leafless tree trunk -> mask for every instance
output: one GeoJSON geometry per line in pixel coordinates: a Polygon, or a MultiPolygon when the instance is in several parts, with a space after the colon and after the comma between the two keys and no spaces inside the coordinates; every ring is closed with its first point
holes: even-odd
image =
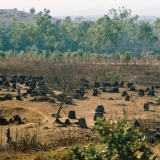
{"type": "Polygon", "coordinates": [[[56,115],[56,119],[55,122],[59,123],[60,122],[59,118],[60,112],[61,111],[63,107],[64,101],[62,102],[61,103],[56,115]]]}

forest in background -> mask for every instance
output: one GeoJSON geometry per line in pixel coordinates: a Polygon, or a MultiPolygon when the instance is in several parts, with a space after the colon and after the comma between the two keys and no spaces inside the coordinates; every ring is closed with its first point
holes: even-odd
{"type": "Polygon", "coordinates": [[[138,20],[138,15],[132,16],[132,10],[125,7],[120,7],[117,9],[113,8],[109,10],[109,13],[101,17],[95,22],[86,20],[83,20],[83,17],[77,17],[74,21],[68,16],[63,20],[58,20],[54,22],[51,20],[50,9],[45,9],[34,16],[35,23],[26,24],[17,20],[16,17],[12,18],[12,22],[8,24],[4,21],[0,27],[0,58],[19,57],[38,57],[46,59],[54,59],[54,61],[60,61],[65,58],[69,61],[72,57],[73,59],[78,58],[81,63],[83,59],[89,59],[92,57],[99,59],[103,58],[108,60],[112,59],[116,63],[122,57],[128,62],[132,59],[143,57],[152,59],[155,58],[160,60],[160,18],[157,18],[154,23],[152,23],[142,20],[138,20]]]}

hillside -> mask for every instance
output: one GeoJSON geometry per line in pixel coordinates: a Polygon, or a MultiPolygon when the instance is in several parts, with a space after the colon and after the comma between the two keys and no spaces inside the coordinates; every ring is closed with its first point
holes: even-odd
{"type": "MultiPolygon", "coordinates": [[[[15,8],[16,9],[0,9],[0,24],[5,21],[9,24],[12,20],[13,17],[16,17],[18,21],[25,23],[34,23],[34,16],[37,14],[32,14],[24,11],[20,11],[15,8]]],[[[61,19],[53,18],[52,19],[53,22],[61,19]]]]}
{"type": "MultiPolygon", "coordinates": [[[[37,14],[32,14],[28,12],[24,11],[20,11],[15,8],[16,9],[0,9],[0,24],[5,21],[9,24],[10,23],[11,23],[13,17],[16,17],[18,21],[25,23],[32,23],[36,22],[34,20],[34,16],[37,14]]],[[[103,15],[95,15],[91,13],[90,15],[85,14],[84,10],[83,12],[80,13],[83,13],[83,18],[84,20],[88,20],[95,21],[103,15]]],[[[140,15],[139,20],[143,20],[148,21],[152,23],[154,22],[154,20],[158,17],[152,16],[141,16],[140,15]]],[[[59,20],[63,20],[66,16],[56,16],[53,18],[52,16],[52,21],[54,22],[59,20]]],[[[79,15],[74,15],[76,16],[72,16],[71,15],[72,19],[74,19],[79,15]]],[[[94,11],[94,13],[100,13],[96,11],[98,10],[94,11]]]]}

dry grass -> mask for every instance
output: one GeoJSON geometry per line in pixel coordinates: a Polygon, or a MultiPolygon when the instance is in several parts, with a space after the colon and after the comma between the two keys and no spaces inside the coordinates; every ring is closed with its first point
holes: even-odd
{"type": "MultiPolygon", "coordinates": [[[[57,145],[62,146],[64,145],[69,146],[75,143],[80,143],[76,141],[72,142],[69,140],[65,140],[69,137],[75,137],[79,136],[81,141],[81,144],[86,142],[86,140],[82,141],[83,137],[80,135],[84,135],[88,130],[79,129],[75,123],[79,117],[85,117],[88,127],[91,128],[94,124],[93,118],[96,106],[100,104],[104,105],[105,111],[104,115],[106,119],[112,119],[117,120],[119,117],[126,118],[131,122],[135,119],[140,119],[145,126],[154,127],[152,122],[160,122],[160,108],[155,103],[155,98],[149,97],[146,95],[142,97],[138,96],[137,92],[129,92],[125,82],[125,88],[120,88],[120,93],[108,93],[102,92],[97,96],[92,96],[92,88],[88,89],[86,94],[85,94],[88,98],[84,100],[80,100],[74,99],[74,105],[67,105],[60,114],[61,118],[60,119],[63,123],[67,117],[68,119],[68,110],[75,110],[77,119],[71,120],[72,126],[64,128],[58,126],[58,124],[53,123],[56,118],[51,116],[52,114],[56,114],[59,106],[60,102],[56,101],[56,103],[40,102],[30,102],[34,98],[29,96],[27,98],[23,98],[23,101],[17,101],[15,97],[17,93],[12,91],[13,100],[9,101],[1,101],[0,108],[0,115],[8,119],[14,115],[18,114],[22,117],[27,118],[24,120],[24,124],[18,126],[14,124],[8,125],[11,129],[11,134],[15,140],[15,132],[25,134],[27,129],[30,133],[34,130],[38,131],[38,139],[45,144],[45,143],[54,142],[57,140],[57,145]],[[123,90],[127,90],[128,94],[132,97],[130,101],[125,101],[121,94],[120,94],[123,90]],[[143,103],[147,102],[153,102],[149,105],[150,107],[150,111],[146,112],[143,111],[143,103]],[[108,100],[111,96],[114,100],[108,100]],[[44,127],[48,127],[48,129],[44,129],[44,127]]],[[[98,80],[103,80],[107,78],[103,75],[110,71],[116,70],[122,76],[124,81],[126,82],[130,81],[134,82],[136,89],[149,87],[154,84],[159,84],[160,78],[156,75],[160,73],[159,66],[106,66],[102,65],[96,66],[91,65],[86,66],[82,65],[70,66],[66,67],[65,73],[70,69],[69,74],[72,70],[75,75],[75,81],[80,78],[85,77],[91,81],[90,85],[94,79],[94,75],[99,74],[98,80]]],[[[10,60],[2,62],[0,67],[1,75],[5,75],[9,77],[12,75],[43,75],[46,81],[46,85],[56,89],[57,87],[53,82],[53,70],[57,73],[62,70],[63,66],[53,66],[53,64],[49,64],[42,62],[32,62],[28,61],[22,62],[18,61],[8,61],[10,60]]],[[[5,143],[6,141],[5,132],[8,126],[3,126],[1,134],[2,135],[1,142],[5,143]]],[[[30,158],[33,159],[39,156],[31,154],[29,155],[24,155],[24,159],[30,158]]],[[[11,153],[10,155],[11,159],[18,156],[22,156],[22,153],[17,153],[17,155],[13,153],[13,158],[11,153]]],[[[1,87],[0,94],[4,94],[8,92],[6,89],[1,87]]],[[[158,154],[159,145],[155,145],[154,150],[158,154]]],[[[156,96],[160,96],[160,90],[156,88],[156,96]]],[[[21,85],[22,89],[22,93],[25,92],[25,86],[21,85]]],[[[8,152],[4,153],[4,157],[8,157],[8,152]]],[[[61,92],[60,91],[56,92],[56,94],[61,92]]]]}

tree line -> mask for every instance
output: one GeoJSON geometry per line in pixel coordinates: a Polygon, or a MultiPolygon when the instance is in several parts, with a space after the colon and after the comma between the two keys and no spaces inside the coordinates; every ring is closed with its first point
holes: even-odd
{"type": "MultiPolygon", "coordinates": [[[[91,21],[85,21],[82,17],[78,17],[73,20],[68,16],[63,20],[57,20],[56,22],[52,22],[49,9],[45,9],[34,16],[35,22],[34,24],[27,24],[20,22],[15,18],[13,18],[11,24],[8,24],[4,21],[0,27],[0,57],[2,58],[18,56],[20,57],[24,57],[28,56],[35,57],[52,58],[59,61],[65,57],[69,63],[71,57],[73,58],[78,57],[79,61],[90,59],[91,56],[97,59],[114,59],[113,61],[118,64],[119,58],[124,59],[128,62],[132,59],[136,57],[147,57],[147,56],[152,58],[153,54],[160,53],[160,18],[157,18],[154,23],[150,23],[146,21],[140,20],[138,19],[139,15],[132,16],[131,9],[127,9],[126,7],[120,7],[117,9],[110,9],[108,14],[101,17],[95,22],[91,21]]],[[[156,58],[160,59],[159,54],[156,58]]]]}

